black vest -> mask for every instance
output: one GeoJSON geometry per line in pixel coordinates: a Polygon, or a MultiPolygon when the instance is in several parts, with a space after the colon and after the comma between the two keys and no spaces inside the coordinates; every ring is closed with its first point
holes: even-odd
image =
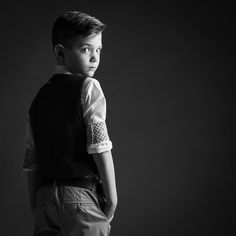
{"type": "Polygon", "coordinates": [[[33,136],[35,144],[35,150],[37,158],[37,163],[39,175],[43,181],[48,181],[56,179],[63,179],[78,178],[87,175],[93,174],[97,175],[98,173],[95,162],[94,161],[92,155],[87,153],[87,137],[86,126],[83,117],[83,113],[81,103],[81,91],[83,83],[86,77],[68,74],[55,74],[50,80],[41,87],[31,104],[29,111],[33,136]]]}

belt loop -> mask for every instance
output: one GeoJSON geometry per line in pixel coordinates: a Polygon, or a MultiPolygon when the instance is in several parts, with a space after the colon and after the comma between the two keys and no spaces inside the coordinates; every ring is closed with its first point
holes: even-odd
{"type": "Polygon", "coordinates": [[[53,185],[54,192],[55,196],[56,202],[58,205],[62,205],[61,204],[59,197],[59,185],[58,185],[56,180],[54,180],[53,185]]]}

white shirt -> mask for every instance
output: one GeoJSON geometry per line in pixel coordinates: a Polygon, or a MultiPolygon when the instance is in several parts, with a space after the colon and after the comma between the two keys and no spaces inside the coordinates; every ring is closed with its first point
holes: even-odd
{"type": "MultiPolygon", "coordinates": [[[[112,143],[109,138],[106,123],[106,100],[101,87],[99,81],[91,77],[87,77],[84,82],[82,86],[81,97],[81,102],[83,113],[83,115],[87,129],[87,152],[90,154],[95,153],[99,153],[111,150],[112,148],[112,143]]],[[[31,126],[29,114],[27,114],[26,122],[25,127],[25,154],[23,166],[22,171],[32,171],[37,170],[37,157],[35,151],[35,146],[31,126]]],[[[58,64],[55,69],[54,74],[70,74],[70,72],[66,71],[64,67],[58,64]]]]}

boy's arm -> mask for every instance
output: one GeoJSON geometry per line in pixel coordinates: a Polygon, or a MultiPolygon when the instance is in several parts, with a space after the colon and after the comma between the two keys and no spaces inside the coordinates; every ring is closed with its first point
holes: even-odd
{"type": "Polygon", "coordinates": [[[31,210],[33,210],[35,205],[35,199],[36,193],[40,184],[39,177],[38,179],[37,164],[37,159],[35,151],[35,147],[33,135],[31,127],[31,124],[29,114],[27,114],[27,116],[25,126],[25,154],[24,161],[22,169],[23,171],[27,172],[28,192],[29,192],[30,206],[31,210]]]}
{"type": "Polygon", "coordinates": [[[95,79],[87,78],[83,84],[82,101],[83,112],[87,127],[87,149],[88,153],[93,155],[94,160],[98,169],[107,203],[105,207],[102,209],[111,222],[117,205],[117,194],[116,187],[115,174],[113,160],[111,152],[112,147],[112,143],[109,138],[106,123],[106,100],[99,82],[95,79]]]}
{"type": "Polygon", "coordinates": [[[35,206],[36,195],[37,191],[41,184],[41,182],[38,176],[38,172],[36,171],[28,171],[27,174],[28,188],[30,203],[30,207],[31,211],[33,211],[35,206]]]}
{"type": "Polygon", "coordinates": [[[106,200],[106,204],[103,210],[108,219],[111,219],[114,215],[117,204],[118,199],[117,198],[117,192],[116,187],[115,174],[113,160],[111,151],[105,151],[107,152],[98,153],[94,153],[93,156],[98,169],[99,173],[102,183],[105,196],[106,200]]]}

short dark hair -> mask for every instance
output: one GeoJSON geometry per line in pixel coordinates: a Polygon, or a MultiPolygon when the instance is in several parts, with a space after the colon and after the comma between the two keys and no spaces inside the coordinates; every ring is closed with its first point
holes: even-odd
{"type": "Polygon", "coordinates": [[[105,27],[105,23],[104,25],[100,20],[85,13],[78,11],[68,11],[58,16],[55,21],[53,25],[52,32],[52,39],[53,49],[57,44],[61,44],[65,47],[70,48],[72,45],[75,39],[78,37],[84,38],[93,34],[97,34],[103,31],[105,27]]]}

